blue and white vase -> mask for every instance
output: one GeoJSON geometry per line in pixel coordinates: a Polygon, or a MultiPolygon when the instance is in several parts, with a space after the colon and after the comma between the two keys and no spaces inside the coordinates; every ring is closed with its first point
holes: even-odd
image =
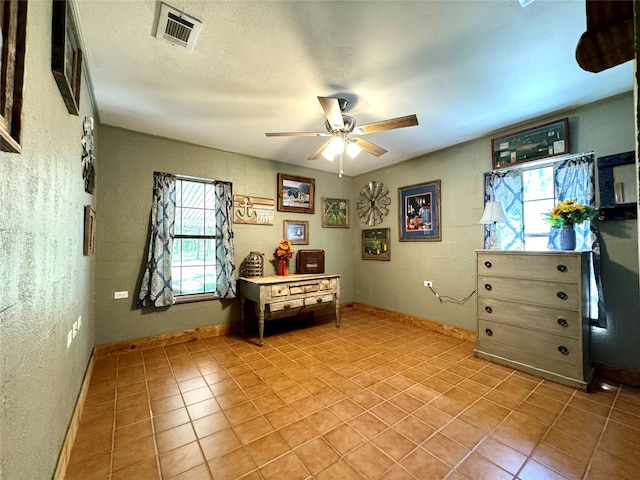
{"type": "Polygon", "coordinates": [[[562,250],[575,250],[576,246],[576,233],[574,229],[574,225],[562,225],[560,231],[560,246],[562,250]]]}

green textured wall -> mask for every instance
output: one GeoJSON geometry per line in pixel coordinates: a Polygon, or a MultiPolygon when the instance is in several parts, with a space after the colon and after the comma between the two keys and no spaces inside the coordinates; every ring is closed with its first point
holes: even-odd
{"type": "Polygon", "coordinates": [[[80,116],[69,115],[51,72],[51,18],[52,2],[29,2],[28,9],[22,143],[22,154],[0,153],[0,263],[2,270],[0,289],[0,311],[1,399],[0,478],[14,480],[51,479],[94,342],[93,273],[94,257],[83,256],[83,208],[96,198],[84,192],[81,167],[82,119],[92,115],[86,83],[82,85],[80,116]],[[83,321],[81,329],[68,350],[66,344],[68,332],[80,315],[83,321]]]}
{"type": "MultiPolygon", "coordinates": [[[[491,169],[490,137],[475,140],[354,178],[355,186],[360,186],[371,180],[383,181],[392,192],[391,213],[380,227],[391,227],[391,262],[364,261],[354,256],[354,301],[433,320],[475,331],[475,297],[463,304],[441,303],[423,284],[423,280],[431,280],[438,294],[463,299],[475,290],[475,250],[483,247],[483,227],[478,223],[483,211],[483,173],[491,169]],[[398,188],[430,181],[441,179],[442,242],[399,242],[398,188]]],[[[637,347],[640,337],[640,290],[638,284],[638,242],[636,220],[600,222],[603,244],[603,279],[609,327],[605,330],[593,329],[593,361],[640,371],[640,351],[637,347]]],[[[547,119],[552,120],[569,116],[572,153],[593,151],[596,157],[634,150],[634,102],[632,92],[574,110],[558,113],[547,119]]],[[[531,123],[541,124],[545,119],[531,123]]]]}
{"type": "Polygon", "coordinates": [[[176,305],[163,309],[140,309],[135,306],[140,281],[147,256],[148,229],[154,171],[158,171],[233,182],[234,194],[277,199],[277,172],[314,178],[316,182],[315,215],[276,212],[273,226],[249,225],[234,225],[236,262],[238,266],[251,250],[265,253],[265,274],[275,274],[275,269],[269,260],[283,234],[283,220],[309,220],[309,245],[298,245],[294,249],[325,249],[325,271],[341,274],[342,302],[351,301],[353,296],[353,251],[357,227],[348,229],[322,228],[320,213],[321,197],[350,198],[353,181],[334,174],[299,168],[273,161],[249,157],[196,146],[102,125],[100,168],[98,183],[100,194],[97,211],[97,241],[96,290],[97,344],[113,342],[235,321],[239,319],[238,302],[212,301],[176,305]],[[114,291],[129,291],[129,299],[113,299],[114,291]]]}

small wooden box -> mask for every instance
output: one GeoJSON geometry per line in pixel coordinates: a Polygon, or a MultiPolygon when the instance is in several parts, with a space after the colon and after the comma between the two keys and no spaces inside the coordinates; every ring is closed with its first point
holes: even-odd
{"type": "Polygon", "coordinates": [[[305,274],[318,273],[324,273],[324,250],[299,250],[296,259],[296,272],[305,274]]]}

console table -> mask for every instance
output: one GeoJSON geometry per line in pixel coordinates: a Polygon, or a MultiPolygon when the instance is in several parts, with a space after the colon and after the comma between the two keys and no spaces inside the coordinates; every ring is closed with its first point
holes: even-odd
{"type": "Polygon", "coordinates": [[[244,312],[245,300],[249,300],[254,303],[258,317],[259,339],[259,345],[263,346],[264,328],[265,320],[296,316],[302,313],[313,312],[331,307],[335,307],[336,327],[340,326],[339,300],[340,296],[340,275],[332,274],[295,274],[284,276],[254,277],[239,277],[240,303],[240,313],[242,330],[244,334],[244,312]]]}

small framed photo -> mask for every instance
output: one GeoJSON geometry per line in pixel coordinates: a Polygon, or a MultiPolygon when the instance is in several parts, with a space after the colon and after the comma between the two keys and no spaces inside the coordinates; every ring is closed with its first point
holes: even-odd
{"type": "Polygon", "coordinates": [[[293,244],[305,245],[309,244],[309,221],[296,221],[284,220],[284,231],[283,235],[285,239],[290,241],[292,245],[293,244]]]}
{"type": "Polygon", "coordinates": [[[349,228],[349,200],[345,199],[327,198],[322,197],[322,227],[335,228],[349,228]]]}
{"type": "Polygon", "coordinates": [[[79,115],[82,63],[82,51],[80,47],[79,37],[70,3],[70,0],[57,0],[53,2],[52,37],[52,60],[51,67],[55,79],[69,113],[75,115],[79,115]]]}
{"type": "Polygon", "coordinates": [[[441,241],[440,189],[440,179],[431,182],[399,188],[400,222],[400,241],[441,241]]]}
{"type": "Polygon", "coordinates": [[[278,204],[278,211],[314,214],[315,179],[285,174],[279,172],[277,176],[278,204]]]}
{"type": "Polygon", "coordinates": [[[380,229],[368,229],[362,230],[362,260],[375,260],[390,261],[390,228],[382,228],[380,229]]]}

